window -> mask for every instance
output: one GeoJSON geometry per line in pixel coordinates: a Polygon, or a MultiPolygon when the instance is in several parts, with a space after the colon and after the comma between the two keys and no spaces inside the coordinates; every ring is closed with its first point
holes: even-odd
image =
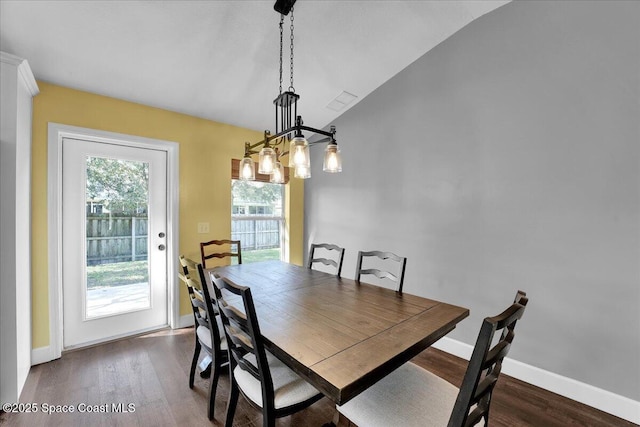
{"type": "Polygon", "coordinates": [[[231,239],[241,241],[243,263],[275,259],[281,259],[283,242],[284,216],[284,186],[280,184],[275,184],[252,181],[232,180],[232,209],[231,214],[232,226],[231,239]]]}

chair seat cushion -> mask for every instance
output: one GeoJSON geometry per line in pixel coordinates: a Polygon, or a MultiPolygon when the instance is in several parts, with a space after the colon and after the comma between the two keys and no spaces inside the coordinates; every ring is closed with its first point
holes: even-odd
{"type": "MultiPolygon", "coordinates": [[[[209,348],[212,348],[211,335],[210,331],[207,327],[200,325],[196,330],[197,335],[199,340],[209,348]]],[[[227,350],[228,348],[226,340],[226,337],[222,336],[221,339],[221,350],[227,350]]]]}
{"type": "Polygon", "coordinates": [[[338,411],[360,427],[387,427],[391,426],[416,427],[446,427],[452,412],[458,393],[458,388],[443,379],[412,363],[406,363],[383,379],[345,404],[337,407],[338,411]]]}
{"type": "MultiPolygon", "coordinates": [[[[274,405],[276,409],[287,407],[307,400],[319,394],[319,391],[299,376],[273,355],[267,352],[267,357],[274,388],[274,405]]],[[[261,382],[255,378],[248,372],[237,366],[234,370],[234,376],[239,387],[242,391],[244,395],[260,407],[262,407],[262,393],[261,382]]],[[[253,354],[249,354],[244,358],[255,366],[257,366],[256,358],[253,354]]]]}

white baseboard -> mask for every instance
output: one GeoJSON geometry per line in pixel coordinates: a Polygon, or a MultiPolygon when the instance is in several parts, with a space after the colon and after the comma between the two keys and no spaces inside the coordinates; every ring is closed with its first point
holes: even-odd
{"type": "MultiPolygon", "coordinates": [[[[41,347],[32,349],[31,354],[31,366],[33,366],[51,361],[57,358],[53,349],[51,346],[41,347]]],[[[178,318],[178,323],[177,328],[183,328],[193,326],[194,324],[193,313],[188,315],[183,315],[178,318]]]]}
{"type": "MultiPolygon", "coordinates": [[[[542,388],[603,411],[636,424],[640,424],[640,402],[631,399],[564,376],[559,375],[509,358],[505,358],[502,369],[503,373],[538,387],[542,388]]],[[[432,345],[433,347],[469,361],[473,350],[473,346],[445,337],[432,345]]]]}
{"type": "Polygon", "coordinates": [[[183,315],[178,318],[178,323],[177,328],[182,328],[189,327],[194,325],[194,318],[193,314],[188,314],[190,315],[183,315]]]}
{"type": "Polygon", "coordinates": [[[31,354],[31,366],[33,366],[51,361],[55,359],[55,352],[51,346],[41,347],[32,349],[31,354]]]}

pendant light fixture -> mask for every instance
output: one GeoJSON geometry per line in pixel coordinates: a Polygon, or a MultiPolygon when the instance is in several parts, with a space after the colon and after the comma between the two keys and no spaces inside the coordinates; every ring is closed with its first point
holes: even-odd
{"type": "Polygon", "coordinates": [[[255,166],[253,161],[251,157],[250,143],[246,141],[245,146],[245,153],[243,159],[241,160],[239,169],[240,179],[245,180],[255,180],[255,166]]]}
{"type": "Polygon", "coordinates": [[[323,171],[331,173],[337,173],[342,171],[342,165],[340,151],[338,144],[333,140],[326,146],[323,167],[323,171]]]}
{"type": "Polygon", "coordinates": [[[302,117],[297,114],[297,102],[300,97],[295,91],[293,84],[294,56],[294,23],[293,6],[296,0],[277,0],[273,8],[281,15],[279,24],[280,40],[279,94],[273,102],[275,106],[275,132],[272,136],[269,131],[265,131],[263,140],[253,144],[245,143],[245,154],[240,163],[239,178],[243,180],[255,180],[255,165],[251,156],[258,153],[258,173],[270,175],[270,182],[279,183],[284,183],[284,167],[280,161],[281,156],[289,155],[288,167],[294,168],[294,177],[305,179],[310,177],[310,146],[321,143],[329,142],[325,150],[325,156],[323,166],[323,171],[331,173],[341,172],[342,166],[340,151],[335,137],[336,133],[335,126],[331,126],[330,131],[312,128],[303,125],[302,117]],[[287,91],[282,92],[283,70],[283,41],[284,17],[290,13],[290,85],[287,91]],[[310,143],[304,136],[303,131],[326,136],[310,143]],[[288,142],[289,151],[282,151],[288,142]],[[260,150],[256,151],[259,146],[263,146],[260,150]]]}

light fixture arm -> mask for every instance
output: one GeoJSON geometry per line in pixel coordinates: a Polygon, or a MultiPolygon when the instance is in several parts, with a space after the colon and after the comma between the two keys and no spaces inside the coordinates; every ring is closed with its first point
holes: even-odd
{"type": "MultiPolygon", "coordinates": [[[[296,133],[300,133],[303,131],[307,131],[318,134],[323,135],[335,139],[335,128],[333,125],[330,131],[327,131],[306,126],[302,124],[301,116],[297,116],[296,125],[293,126],[268,137],[269,142],[275,139],[286,135],[294,132],[296,133]]],[[[261,141],[251,146],[254,148],[265,142],[261,141]]],[[[310,142],[311,146],[317,142],[310,142]]]]}
{"type": "MultiPolygon", "coordinates": [[[[271,135],[269,131],[265,130],[264,135],[264,139],[253,144],[246,142],[245,145],[245,155],[258,154],[258,151],[254,150],[261,146],[268,147],[272,141],[286,135],[293,133],[300,134],[304,131],[312,132],[313,133],[323,135],[330,138],[330,143],[336,144],[336,140],[335,136],[336,132],[336,128],[332,125],[329,131],[314,128],[302,125],[302,119],[299,115],[296,120],[296,125],[275,134],[271,135]]],[[[310,141],[308,145],[312,146],[318,144],[327,142],[326,138],[318,141],[310,141]]],[[[278,158],[289,154],[289,151],[278,152],[278,158]]],[[[279,142],[273,145],[275,146],[279,145],[279,142]]]]}
{"type": "Polygon", "coordinates": [[[245,155],[248,154],[259,154],[257,153],[259,152],[254,149],[260,146],[269,147],[270,142],[275,138],[271,136],[270,135],[270,131],[265,129],[264,134],[264,139],[255,143],[251,144],[249,142],[245,142],[245,155]]]}

